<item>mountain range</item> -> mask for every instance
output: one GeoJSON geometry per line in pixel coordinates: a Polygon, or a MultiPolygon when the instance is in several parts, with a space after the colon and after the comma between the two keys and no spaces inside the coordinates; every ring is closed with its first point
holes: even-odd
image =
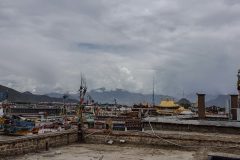
{"type": "MultiPolygon", "coordinates": [[[[152,104],[152,94],[135,93],[127,91],[128,90],[119,89],[111,90],[107,90],[104,88],[98,88],[100,89],[95,89],[88,92],[87,91],[86,99],[93,100],[98,103],[108,103],[112,104],[116,102],[116,103],[120,104],[131,105],[135,104],[144,103],[152,104]]],[[[63,95],[65,94],[57,93],[51,93],[43,95],[37,95],[27,91],[28,92],[20,92],[10,88],[0,85],[0,92],[8,92],[8,100],[12,102],[29,102],[33,103],[40,102],[63,102],[63,95]]],[[[223,107],[227,105],[229,100],[229,96],[227,95],[207,95],[206,98],[206,106],[210,106],[214,105],[223,107]]],[[[66,102],[70,102],[75,103],[79,102],[79,94],[68,94],[68,99],[67,97],[66,102]]],[[[155,100],[155,105],[159,104],[161,100],[168,98],[174,99],[173,97],[166,95],[161,95],[157,94],[154,96],[155,100]]],[[[196,94],[191,94],[184,97],[186,98],[192,102],[196,102],[197,97],[196,94]]]]}
{"type": "Polygon", "coordinates": [[[213,105],[222,107],[230,105],[230,101],[229,103],[230,99],[230,96],[228,95],[218,95],[218,96],[213,99],[212,99],[208,101],[207,101],[206,105],[210,106],[214,106],[213,105]]]}
{"type": "MultiPolygon", "coordinates": [[[[152,104],[152,94],[146,94],[129,92],[129,91],[121,89],[110,90],[108,91],[103,88],[98,88],[100,89],[95,89],[88,92],[87,91],[86,99],[90,99],[94,100],[94,102],[105,104],[106,103],[112,104],[116,102],[117,103],[119,104],[130,105],[142,103],[145,103],[152,104]]],[[[156,95],[154,96],[155,100],[155,104],[159,104],[162,99],[170,98],[174,98],[166,95],[156,95]]],[[[63,94],[55,93],[50,93],[45,95],[52,97],[58,97],[58,98],[63,96],[63,94]]],[[[74,99],[79,100],[79,94],[69,94],[68,97],[74,99]]]]}
{"type": "MultiPolygon", "coordinates": [[[[152,104],[152,94],[146,94],[129,92],[129,91],[121,89],[112,90],[108,91],[107,90],[103,88],[99,88],[99,89],[92,90],[86,94],[89,96],[96,102],[101,103],[112,103],[116,102],[114,101],[116,98],[117,103],[121,104],[125,104],[129,105],[141,103],[147,103],[152,104]]],[[[216,106],[223,107],[227,105],[230,99],[230,95],[206,95],[205,98],[206,102],[206,106],[211,106],[215,105],[216,106]]],[[[166,95],[157,95],[159,94],[155,95],[155,105],[159,104],[161,100],[168,98],[178,100],[178,98],[176,98],[166,95]]],[[[195,94],[190,94],[183,98],[187,98],[190,102],[195,103],[197,100],[197,95],[195,94]]],[[[63,96],[63,94],[53,93],[47,94],[47,96],[54,97],[58,97],[58,98],[63,96]]],[[[69,97],[73,99],[79,99],[79,94],[70,94],[69,97]]],[[[179,97],[180,100],[183,97],[179,97]]]]}
{"type": "MultiPolygon", "coordinates": [[[[47,102],[63,102],[63,98],[60,98],[50,97],[46,95],[41,95],[31,94],[33,93],[26,91],[28,92],[20,92],[8,87],[0,85],[0,92],[5,93],[7,93],[8,97],[8,100],[11,102],[26,102],[30,103],[47,102]]],[[[68,99],[67,102],[73,102],[71,103],[78,102],[78,101],[74,99],[68,99]]]]}

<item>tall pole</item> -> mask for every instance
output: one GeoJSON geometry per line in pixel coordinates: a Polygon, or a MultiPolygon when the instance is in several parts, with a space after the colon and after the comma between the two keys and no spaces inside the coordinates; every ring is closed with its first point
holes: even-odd
{"type": "Polygon", "coordinates": [[[79,103],[81,106],[82,101],[82,97],[83,85],[83,80],[81,75],[81,80],[79,92],[80,93],[79,98],[79,103]]]}
{"type": "Polygon", "coordinates": [[[240,68],[238,71],[238,76],[237,74],[238,79],[237,83],[238,95],[238,107],[240,108],[239,104],[240,106],[240,68]]]}
{"type": "Polygon", "coordinates": [[[83,107],[84,97],[87,91],[86,81],[83,77],[83,75],[81,75],[81,82],[79,92],[79,98],[80,102],[79,100],[78,116],[79,120],[78,121],[78,139],[79,141],[83,141],[83,132],[82,134],[83,130],[82,131],[83,123],[83,113],[84,105],[83,107]]]}
{"type": "Polygon", "coordinates": [[[152,101],[152,105],[154,108],[155,104],[155,78],[153,76],[153,88],[152,101]]]}

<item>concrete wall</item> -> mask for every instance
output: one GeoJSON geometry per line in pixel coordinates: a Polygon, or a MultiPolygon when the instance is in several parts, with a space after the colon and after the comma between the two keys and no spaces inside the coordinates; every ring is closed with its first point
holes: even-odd
{"type": "Polygon", "coordinates": [[[6,140],[0,141],[0,157],[6,156],[10,156],[32,152],[36,152],[41,150],[45,150],[50,147],[54,147],[61,146],[73,143],[78,141],[78,137],[77,130],[66,130],[68,131],[64,131],[56,133],[50,133],[42,135],[35,135],[22,137],[11,139],[13,140],[6,140]]]}

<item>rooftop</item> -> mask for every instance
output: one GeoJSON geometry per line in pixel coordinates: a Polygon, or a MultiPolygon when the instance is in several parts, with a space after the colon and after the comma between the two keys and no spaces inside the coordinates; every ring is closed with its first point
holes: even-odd
{"type": "Polygon", "coordinates": [[[177,107],[178,105],[172,100],[166,99],[168,100],[162,100],[160,103],[160,107],[177,107]]]}

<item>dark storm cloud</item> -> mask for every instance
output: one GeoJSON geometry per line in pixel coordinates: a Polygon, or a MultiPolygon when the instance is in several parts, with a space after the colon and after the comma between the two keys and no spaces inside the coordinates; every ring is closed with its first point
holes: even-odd
{"type": "Polygon", "coordinates": [[[93,1],[89,0],[78,1],[74,0],[67,1],[61,0],[41,0],[32,1],[28,0],[14,1],[0,0],[0,75],[0,81],[3,85],[7,85],[23,91],[28,90],[43,93],[55,91],[61,92],[68,91],[76,91],[79,85],[80,74],[85,73],[90,89],[104,86],[109,89],[120,88],[141,92],[151,93],[153,76],[156,80],[156,89],[158,93],[177,95],[183,91],[190,93],[201,91],[209,93],[224,93],[235,92],[236,76],[237,69],[240,68],[239,62],[240,56],[239,52],[240,48],[240,3],[236,0],[201,0],[172,0],[131,0],[127,1],[119,0],[114,1],[108,0],[93,1]]]}

